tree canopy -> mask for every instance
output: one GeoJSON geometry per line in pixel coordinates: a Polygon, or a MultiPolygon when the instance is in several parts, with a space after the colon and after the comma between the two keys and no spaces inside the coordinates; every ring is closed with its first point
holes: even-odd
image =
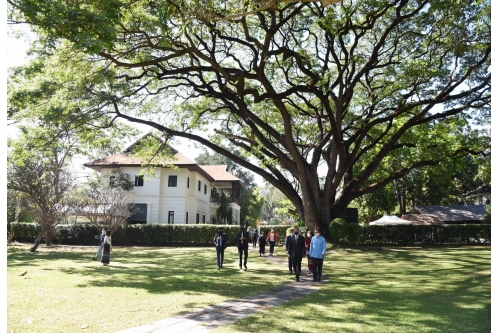
{"type": "Polygon", "coordinates": [[[373,192],[419,168],[437,165],[470,154],[489,154],[491,31],[491,3],[486,0],[444,2],[433,0],[355,0],[333,3],[314,1],[270,1],[269,8],[244,15],[233,15],[259,8],[262,2],[169,0],[86,0],[77,2],[28,0],[8,0],[10,22],[27,22],[40,37],[32,52],[35,60],[23,69],[18,83],[9,88],[9,116],[15,118],[35,110],[49,122],[68,122],[77,127],[99,127],[115,125],[121,120],[152,126],[167,137],[183,137],[200,143],[259,175],[286,195],[308,227],[320,226],[325,231],[333,217],[340,216],[352,200],[373,192]],[[221,143],[228,143],[253,159],[244,159],[225,149],[221,143]],[[387,167],[394,159],[400,162],[389,171],[387,167]],[[50,107],[63,99],[65,107],[50,107]],[[42,88],[51,87],[46,94],[42,88]]]}

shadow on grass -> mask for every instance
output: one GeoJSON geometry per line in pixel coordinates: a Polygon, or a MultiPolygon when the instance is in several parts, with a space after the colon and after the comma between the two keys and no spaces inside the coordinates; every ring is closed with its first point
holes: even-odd
{"type": "Polygon", "coordinates": [[[377,251],[359,250],[349,253],[345,251],[337,251],[326,258],[324,270],[330,277],[329,282],[317,292],[279,307],[271,309],[265,316],[255,315],[241,320],[231,326],[221,329],[222,332],[245,332],[249,331],[292,332],[395,332],[491,332],[491,271],[490,248],[463,247],[459,248],[400,249],[396,248],[377,251]],[[301,318],[311,318],[305,324],[301,318]]]}
{"type": "Polygon", "coordinates": [[[265,259],[249,253],[248,271],[239,271],[237,264],[238,259],[236,250],[229,248],[225,252],[224,269],[216,270],[216,251],[212,248],[143,248],[139,249],[119,248],[114,248],[111,254],[110,266],[105,267],[98,261],[92,261],[96,248],[91,248],[81,251],[59,251],[55,249],[46,249],[42,252],[33,254],[17,249],[8,249],[8,267],[35,267],[39,269],[56,260],[70,261],[77,264],[81,264],[81,267],[65,267],[63,262],[58,270],[63,273],[74,276],[79,274],[87,277],[84,284],[78,284],[77,287],[112,287],[141,289],[154,294],[163,294],[183,292],[187,296],[208,293],[221,294],[232,297],[242,297],[275,287],[270,281],[279,281],[285,268],[280,266],[278,269],[265,259]],[[266,274],[266,279],[262,279],[262,274],[266,274]]]}

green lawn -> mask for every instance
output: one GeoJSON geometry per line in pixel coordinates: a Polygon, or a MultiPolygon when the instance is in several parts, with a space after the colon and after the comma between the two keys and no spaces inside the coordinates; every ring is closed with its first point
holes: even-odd
{"type": "MultiPolygon", "coordinates": [[[[96,248],[55,247],[50,249],[40,245],[38,253],[30,253],[27,246],[7,246],[7,332],[111,332],[151,322],[197,308],[267,290],[292,280],[285,266],[277,266],[254,252],[250,252],[249,271],[241,273],[237,268],[237,253],[232,247],[226,251],[225,269],[216,271],[214,248],[113,248],[110,267],[104,267],[98,262],[91,260],[96,248]]],[[[325,269],[330,281],[317,293],[241,320],[234,324],[221,327],[216,332],[416,332],[491,332],[491,256],[490,247],[458,247],[454,248],[395,248],[378,251],[373,250],[333,251],[326,257],[325,269]]],[[[277,253],[283,256],[283,249],[278,247],[277,253]]]]}
{"type": "Polygon", "coordinates": [[[327,256],[324,269],[329,274],[329,282],[318,292],[295,301],[271,309],[265,313],[256,314],[241,320],[234,324],[220,327],[213,333],[258,332],[343,332],[397,333],[454,332],[458,333],[477,332],[491,333],[491,247],[423,248],[407,248],[385,249],[380,251],[372,250],[333,251],[327,256]]]}

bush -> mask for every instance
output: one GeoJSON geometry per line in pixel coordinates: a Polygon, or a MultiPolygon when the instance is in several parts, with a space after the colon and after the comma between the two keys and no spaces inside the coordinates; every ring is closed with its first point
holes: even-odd
{"type": "Polygon", "coordinates": [[[348,222],[343,218],[336,218],[331,222],[330,226],[330,230],[334,241],[340,243],[344,242],[347,240],[348,234],[348,222]]]}
{"type": "Polygon", "coordinates": [[[362,232],[362,226],[357,223],[352,223],[348,224],[348,240],[350,244],[354,244],[358,245],[359,244],[362,232]]]}
{"type": "MultiPolygon", "coordinates": [[[[217,231],[221,225],[228,237],[228,246],[235,244],[234,239],[235,234],[240,229],[239,225],[222,225],[204,224],[193,225],[159,224],[136,224],[132,225],[126,225],[119,227],[113,235],[113,245],[124,246],[212,246],[213,238],[217,231]]],[[[79,225],[60,225],[56,226],[56,231],[52,239],[54,244],[80,245],[98,245],[95,236],[100,234],[100,228],[91,224],[81,224],[79,225]]],[[[32,243],[39,232],[40,228],[36,223],[16,223],[12,222],[12,229],[15,241],[32,243]]],[[[265,236],[273,227],[277,233],[279,242],[285,240],[286,229],[291,227],[281,226],[266,226],[261,228],[265,233],[265,236]]]]}

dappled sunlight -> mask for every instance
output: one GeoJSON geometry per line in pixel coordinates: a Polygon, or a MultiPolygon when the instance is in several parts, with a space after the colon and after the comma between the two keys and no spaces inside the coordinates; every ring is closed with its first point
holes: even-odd
{"type": "Polygon", "coordinates": [[[331,251],[325,259],[324,270],[330,280],[318,292],[270,310],[266,315],[273,318],[281,317],[276,324],[256,315],[243,319],[232,325],[217,329],[215,333],[248,332],[245,328],[248,324],[256,332],[264,329],[268,332],[372,332],[389,333],[410,332],[414,333],[431,332],[490,332],[491,298],[491,255],[489,247],[462,247],[458,248],[392,248],[377,250],[355,250],[348,252],[342,249],[331,251]],[[307,323],[307,317],[314,326],[314,330],[303,323],[292,324],[286,319],[294,316],[307,323]]]}
{"type": "Polygon", "coordinates": [[[212,248],[134,248],[114,247],[111,256],[110,266],[105,267],[98,261],[91,260],[97,248],[87,247],[79,250],[49,249],[42,246],[37,253],[26,253],[25,249],[14,247],[8,248],[8,309],[9,327],[16,331],[26,330],[25,312],[40,314],[31,319],[30,328],[43,327],[48,313],[54,322],[53,332],[63,331],[60,327],[66,327],[65,331],[76,331],[88,324],[88,332],[101,331],[114,331],[173,316],[180,313],[268,290],[290,281],[289,276],[285,274],[286,268],[275,264],[253,252],[249,252],[248,271],[239,271],[237,251],[232,248],[227,248],[223,268],[218,272],[216,262],[216,251],[212,248]],[[48,300],[63,307],[63,311],[40,310],[39,303],[32,299],[34,293],[40,300],[48,300]],[[110,311],[115,319],[109,321],[106,316],[98,315],[112,303],[110,311]],[[74,322],[63,325],[67,317],[75,318],[74,322]],[[18,277],[19,272],[28,271],[25,277],[18,277]]]}

